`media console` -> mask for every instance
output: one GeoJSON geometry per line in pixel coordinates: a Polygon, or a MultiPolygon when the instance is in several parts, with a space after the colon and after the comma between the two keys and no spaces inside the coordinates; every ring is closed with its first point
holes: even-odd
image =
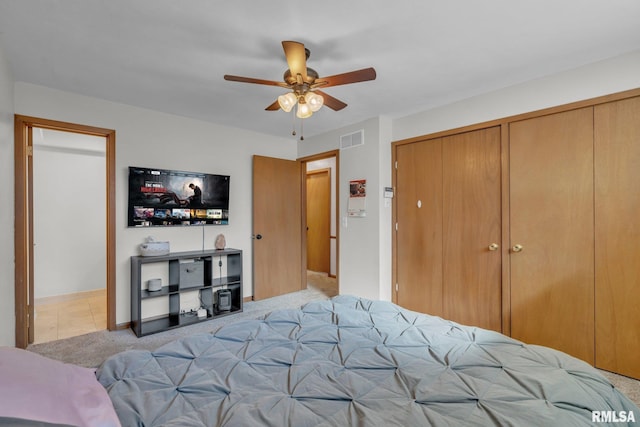
{"type": "Polygon", "coordinates": [[[237,249],[229,249],[178,252],[157,256],[131,256],[131,328],[138,337],[208,320],[218,317],[242,311],[242,251],[237,249]],[[181,304],[181,299],[186,299],[188,292],[193,300],[195,291],[200,306],[206,310],[206,315],[199,317],[195,307],[186,310],[181,304]],[[157,290],[149,290],[147,283],[159,275],[163,285],[157,290]],[[154,271],[146,273],[143,267],[149,265],[154,271]],[[217,295],[222,295],[220,303],[216,300],[217,295]]]}

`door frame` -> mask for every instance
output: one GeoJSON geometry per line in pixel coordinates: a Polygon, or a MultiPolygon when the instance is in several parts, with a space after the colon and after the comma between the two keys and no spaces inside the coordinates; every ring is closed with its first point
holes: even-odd
{"type": "MultiPolygon", "coordinates": [[[[335,157],[335,197],[336,237],[336,277],[339,290],[340,253],[339,249],[340,229],[340,199],[339,195],[340,175],[340,150],[337,149],[300,158],[298,160],[301,164],[301,180],[306,184],[302,186],[302,212],[303,230],[307,229],[307,223],[306,219],[307,213],[306,205],[307,199],[306,185],[307,163],[310,162],[335,157]]],[[[307,250],[306,252],[307,243],[306,232],[303,232],[301,245],[302,251],[302,264],[306,273],[307,259],[307,250]]]]}
{"type": "Polygon", "coordinates": [[[15,114],[14,119],[14,212],[15,290],[15,314],[16,318],[15,335],[15,347],[26,348],[34,339],[33,301],[34,297],[33,266],[33,173],[32,165],[33,147],[33,128],[39,128],[105,137],[106,153],[106,268],[107,311],[107,328],[115,331],[115,242],[116,238],[115,225],[115,147],[116,141],[115,130],[52,120],[26,116],[15,114]]]}

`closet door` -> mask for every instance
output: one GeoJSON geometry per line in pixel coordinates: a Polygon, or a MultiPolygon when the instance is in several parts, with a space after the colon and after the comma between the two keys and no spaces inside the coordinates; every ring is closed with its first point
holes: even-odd
{"type": "Polygon", "coordinates": [[[516,122],[510,123],[510,225],[511,247],[510,260],[511,282],[511,333],[514,338],[530,343],[553,347],[593,364],[594,358],[594,242],[593,171],[593,108],[585,108],[516,122]]]}
{"type": "Polygon", "coordinates": [[[397,146],[396,195],[395,199],[397,220],[396,243],[396,274],[398,286],[397,303],[406,308],[440,316],[465,324],[501,331],[501,250],[497,246],[501,240],[501,207],[500,128],[496,127],[456,135],[397,146]]]}
{"type": "Polygon", "coordinates": [[[442,139],[435,139],[396,146],[396,193],[395,197],[397,226],[396,235],[396,264],[397,304],[408,309],[439,316],[442,314],[442,139]]]}
{"type": "Polygon", "coordinates": [[[596,287],[596,367],[640,379],[640,225],[640,97],[600,105],[595,107],[595,193],[596,233],[595,237],[596,287]]]}
{"type": "Polygon", "coordinates": [[[500,127],[494,127],[443,138],[443,255],[444,317],[460,323],[501,331],[501,250],[498,246],[501,242],[501,166],[500,127]]]}

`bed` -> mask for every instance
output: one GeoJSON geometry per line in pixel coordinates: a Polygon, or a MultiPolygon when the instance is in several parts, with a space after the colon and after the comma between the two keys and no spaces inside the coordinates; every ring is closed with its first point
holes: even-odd
{"type": "Polygon", "coordinates": [[[0,347],[0,427],[67,427],[71,426],[92,427],[119,427],[120,423],[107,392],[96,379],[95,369],[78,366],[51,359],[32,352],[11,347],[0,347]]]}
{"type": "Polygon", "coordinates": [[[640,417],[640,410],[591,366],[566,354],[544,347],[524,344],[495,332],[461,325],[436,317],[408,311],[391,303],[339,295],[330,300],[309,303],[297,310],[278,310],[261,319],[240,321],[226,325],[212,333],[194,335],[169,343],[153,351],[130,350],[111,357],[96,371],[97,378],[107,391],[123,426],[450,426],[540,426],[544,425],[571,426],[594,425],[593,421],[626,421],[615,425],[634,424],[640,417]]]}

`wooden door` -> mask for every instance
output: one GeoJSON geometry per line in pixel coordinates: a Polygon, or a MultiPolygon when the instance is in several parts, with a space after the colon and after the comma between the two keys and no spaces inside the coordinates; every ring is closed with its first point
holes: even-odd
{"type": "Polygon", "coordinates": [[[457,322],[498,331],[502,331],[501,288],[501,251],[499,247],[501,240],[501,166],[500,127],[495,127],[444,137],[442,145],[443,155],[443,255],[444,317],[457,322]]]}
{"type": "Polygon", "coordinates": [[[514,338],[530,343],[553,347],[594,364],[594,256],[593,161],[593,108],[584,108],[571,111],[510,123],[510,224],[511,246],[521,245],[522,249],[511,250],[510,258],[511,286],[511,333],[514,338]]]}
{"type": "Polygon", "coordinates": [[[426,141],[396,146],[397,169],[396,174],[396,189],[395,202],[397,223],[395,256],[397,292],[395,301],[406,309],[442,316],[442,139],[426,141]]]}
{"type": "Polygon", "coordinates": [[[331,182],[330,169],[321,169],[308,172],[306,176],[306,191],[307,253],[307,269],[312,271],[330,273],[330,237],[331,219],[330,215],[331,203],[331,182]]]}
{"type": "Polygon", "coordinates": [[[304,280],[302,264],[301,237],[302,220],[301,215],[301,175],[299,162],[260,156],[253,156],[253,163],[253,292],[254,300],[263,299],[303,289],[304,280]]]}
{"type": "Polygon", "coordinates": [[[595,290],[596,348],[595,365],[600,368],[640,379],[640,316],[639,312],[640,290],[640,119],[640,97],[595,106],[595,211],[596,215],[595,258],[596,286],[595,290]]]}

